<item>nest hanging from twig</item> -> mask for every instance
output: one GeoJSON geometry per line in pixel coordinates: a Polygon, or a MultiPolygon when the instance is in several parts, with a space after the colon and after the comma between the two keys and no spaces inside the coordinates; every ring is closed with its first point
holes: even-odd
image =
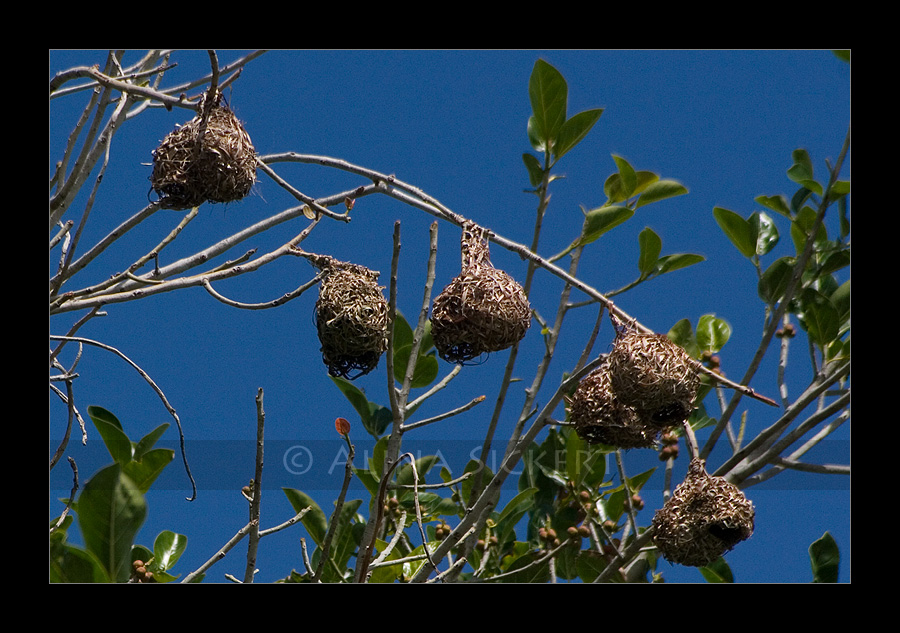
{"type": "Polygon", "coordinates": [[[241,123],[226,104],[219,102],[213,104],[204,125],[204,104],[201,100],[197,116],[185,125],[168,134],[157,149],[153,151],[154,165],[150,180],[152,188],[159,197],[160,207],[168,209],[188,209],[198,206],[204,202],[225,203],[239,200],[247,196],[256,180],[256,153],[249,136],[241,123]]]}
{"type": "Polygon", "coordinates": [[[352,380],[373,371],[388,346],[389,306],[382,293],[383,288],[377,284],[379,273],[360,265],[342,262],[328,256],[315,256],[310,258],[313,264],[325,273],[320,283],[319,295],[316,304],[316,322],[323,360],[331,375],[352,380]]]}
{"type": "Polygon", "coordinates": [[[453,363],[464,363],[487,353],[506,349],[519,342],[524,336],[531,324],[531,307],[523,288],[509,275],[491,264],[486,230],[470,224],[464,227],[461,240],[462,260],[462,272],[436,297],[432,310],[432,335],[436,349],[442,358],[453,363]]]}
{"type": "Polygon", "coordinates": [[[710,476],[706,471],[703,460],[696,458],[691,461],[685,480],[677,486],[671,498],[656,513],[652,522],[654,529],[653,540],[662,555],[671,562],[688,566],[702,567],[708,565],[753,534],[755,511],[753,505],[738,488],[721,477],[710,476]]]}
{"type": "Polygon", "coordinates": [[[633,408],[622,403],[612,391],[607,361],[583,378],[568,402],[569,417],[579,437],[592,444],[601,443],[624,449],[637,448],[647,448],[655,446],[658,428],[647,424],[639,417],[633,408]]]}
{"type": "Polygon", "coordinates": [[[679,346],[664,335],[644,333],[628,329],[617,332],[616,340],[609,356],[609,369],[612,388],[620,401],[634,408],[639,416],[662,429],[676,425],[687,419],[693,409],[693,402],[700,384],[700,378],[693,359],[679,346]]]}

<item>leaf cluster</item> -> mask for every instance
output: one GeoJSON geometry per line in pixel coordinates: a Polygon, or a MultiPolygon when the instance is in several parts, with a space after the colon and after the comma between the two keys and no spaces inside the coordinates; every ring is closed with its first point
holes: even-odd
{"type": "MultiPolygon", "coordinates": [[[[177,578],[169,573],[186,548],[188,538],[170,531],[163,531],[157,536],[151,549],[134,542],[147,514],[147,505],[144,495],[174,456],[174,450],[153,447],[169,425],[162,424],[137,441],[130,440],[117,416],[100,407],[90,406],[88,413],[113,460],[112,464],[102,468],[87,481],[77,499],[71,501],[71,508],[76,512],[85,547],[78,547],[67,542],[67,531],[74,521],[71,515],[65,517],[58,529],[51,530],[50,549],[50,582],[128,582],[133,576],[133,563],[141,560],[141,567],[152,574],[153,582],[169,582],[177,578]]],[[[57,518],[50,526],[60,524],[57,518]]]]}

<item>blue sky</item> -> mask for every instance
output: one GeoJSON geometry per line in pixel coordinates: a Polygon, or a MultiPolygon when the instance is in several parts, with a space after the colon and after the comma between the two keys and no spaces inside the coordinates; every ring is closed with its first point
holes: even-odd
{"type": "MultiPolygon", "coordinates": [[[[526,133],[529,75],[539,57],[561,71],[569,86],[568,115],[596,107],[605,111],[586,139],[560,162],[539,251],[547,257],[565,248],[581,231],[582,211],[604,203],[603,182],[616,169],[612,155],[686,185],[690,194],[639,209],[633,218],[584,250],[578,276],[602,292],[622,287],[637,276],[638,233],[649,226],[662,238],[663,254],[686,252],[704,255],[705,263],[660,277],[618,298],[617,304],[648,326],[663,333],[679,320],[714,313],[732,326],[732,338],[721,353],[723,370],[732,378],[742,375],[760,336],[764,313],[756,294],[756,273],[716,226],[711,209],[720,205],[745,216],[760,209],[753,197],[794,192],[786,174],[794,148],[808,149],[820,177],[840,150],[850,119],[850,68],[827,51],[271,51],[249,64],[226,96],[261,154],[292,152],[330,156],[392,175],[429,193],[451,209],[519,243],[530,243],[535,208],[521,154],[531,151],[526,133]]],[[[198,288],[108,307],[106,317],[92,320],[79,334],[119,348],[155,379],[182,419],[199,495],[193,502],[179,458],[167,469],[164,489],[149,493],[150,514],[138,541],[148,545],[166,528],[189,536],[188,550],[173,572],[187,574],[215,553],[247,520],[246,504],[237,490],[253,473],[256,390],[265,389],[267,453],[262,527],[283,523],[293,514],[279,487],[295,487],[313,494],[327,510],[342,479],[333,419],[343,415],[354,425],[351,434],[361,454],[369,440],[353,410],[327,377],[313,323],[314,290],[275,310],[249,311],[226,307],[198,288]],[[291,475],[282,459],[290,448],[307,443],[316,459],[316,477],[291,475]]],[[[740,582],[808,582],[810,576],[807,546],[829,530],[842,550],[841,582],[850,580],[850,497],[848,477],[791,475],[745,491],[757,508],[756,533],[726,557],[740,582]]],[[[324,221],[303,244],[304,248],[381,270],[381,283],[388,284],[394,221],[402,222],[399,309],[410,317],[419,309],[431,216],[383,196],[359,199],[349,224],[324,221]]],[[[116,137],[110,166],[81,243],[91,244],[147,204],[151,152],[169,131],[190,119],[188,111],[157,109],[127,122],[116,137]]],[[[89,348],[80,362],[75,396],[81,408],[97,404],[115,412],[133,438],[171,419],[153,392],[118,357],[89,348]]],[[[421,431],[412,441],[418,450],[442,445],[453,458],[480,444],[506,358],[502,352],[464,371],[419,413],[426,418],[485,394],[489,404],[421,431]]],[[[261,172],[253,194],[238,204],[205,206],[160,262],[172,262],[294,204],[294,200],[261,172]]],[[[71,281],[72,288],[95,283],[131,264],[178,223],[180,212],[161,211],[71,281]]],[[[226,296],[249,303],[273,300],[310,279],[314,270],[302,259],[284,258],[270,267],[216,286],[226,296]]],[[[279,164],[275,170],[304,193],[319,198],[366,183],[343,172],[308,165],[279,164]]],[[[258,581],[272,581],[302,567],[296,526],[261,541],[258,581]]],[[[499,436],[509,432],[544,346],[535,325],[523,341],[514,387],[499,436]]],[[[592,309],[572,313],[547,379],[552,386],[576,359],[597,312],[592,309]]],[[[50,101],[49,156],[52,167],[86,98],[75,96],[50,101]]],[[[458,228],[440,224],[436,293],[459,271],[458,228]]],[[[178,64],[163,81],[168,87],[208,72],[206,51],[183,51],[172,56],[178,64]]],[[[302,218],[237,246],[228,259],[255,247],[260,254],[279,246],[306,226],[302,218]]],[[[49,75],[71,66],[104,63],[104,52],[50,51],[49,75]]],[[[561,284],[545,273],[531,302],[543,314],[552,314],[561,284]]],[[[749,436],[771,424],[778,411],[744,398],[749,436]]],[[[789,386],[795,396],[810,378],[803,344],[797,344],[791,361],[789,386]]],[[[355,381],[372,399],[387,405],[383,359],[377,371],[355,381]]],[[[243,545],[210,570],[209,580],[244,574],[243,545]]],[[[849,424],[827,442],[825,461],[849,463],[849,424]]],[[[769,353],[752,387],[775,398],[775,358],[769,353]]],[[[525,267],[518,257],[494,245],[492,262],[521,280],[525,267]]],[[[702,582],[697,570],[660,564],[669,581],[702,582]]],[[[661,464],[653,453],[625,456],[633,473],[661,464]]],[[[50,440],[53,447],[64,417],[63,407],[50,400],[50,440]]],[[[63,334],[76,317],[66,314],[50,319],[50,333],[63,334]]],[[[242,51],[218,51],[221,66],[243,55],[242,51]]],[[[87,449],[70,444],[72,456],[91,464],[87,449]]],[[[61,491],[51,490],[50,516],[56,516],[61,491]]],[[[659,490],[643,495],[649,508],[658,507],[659,490]]],[[[772,258],[791,252],[786,236],[772,258]]],[[[612,340],[607,320],[601,333],[602,346],[612,340]]],[[[50,252],[51,272],[59,252],[50,252]]],[[[174,427],[165,436],[175,446],[174,427]]]]}

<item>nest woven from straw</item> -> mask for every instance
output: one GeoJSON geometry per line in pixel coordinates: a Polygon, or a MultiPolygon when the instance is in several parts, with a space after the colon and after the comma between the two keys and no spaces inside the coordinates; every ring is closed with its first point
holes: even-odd
{"type": "Polygon", "coordinates": [[[159,197],[160,207],[170,209],[188,209],[198,206],[204,202],[225,203],[239,200],[247,196],[256,180],[256,153],[249,136],[241,123],[227,105],[220,103],[212,106],[205,127],[202,120],[203,104],[199,108],[198,115],[188,123],[167,135],[153,154],[154,166],[150,180],[152,188],[159,197]]]}
{"type": "Polygon", "coordinates": [[[376,367],[388,344],[389,312],[388,304],[377,281],[380,274],[363,266],[342,262],[327,256],[321,256],[313,263],[326,273],[320,283],[319,295],[316,304],[316,322],[323,360],[331,375],[351,379],[367,374],[376,367]]]}
{"type": "Polygon", "coordinates": [[[569,420],[574,423],[577,434],[590,444],[602,443],[624,449],[654,447],[659,429],[643,422],[633,408],[620,402],[611,388],[608,364],[604,363],[581,380],[568,402],[569,420]]]}
{"type": "Polygon", "coordinates": [[[703,460],[696,458],[691,461],[685,480],[677,486],[672,496],[656,513],[652,522],[655,529],[653,539],[661,554],[671,562],[688,566],[702,567],[708,565],[753,534],[755,511],[753,505],[738,488],[721,477],[710,476],[706,471],[703,460]]]}
{"type": "Polygon", "coordinates": [[[628,331],[617,335],[613,349],[609,356],[609,368],[612,388],[620,401],[634,408],[641,417],[661,428],[677,425],[687,419],[693,409],[693,404],[700,382],[700,378],[693,360],[682,348],[663,335],[628,331]]]}
{"type": "Polygon", "coordinates": [[[485,230],[470,225],[464,228],[461,242],[462,260],[462,272],[450,282],[435,299],[432,309],[432,335],[435,346],[440,356],[449,362],[464,363],[487,353],[507,349],[521,340],[531,325],[531,306],[523,289],[507,272],[492,267],[485,230]]]}

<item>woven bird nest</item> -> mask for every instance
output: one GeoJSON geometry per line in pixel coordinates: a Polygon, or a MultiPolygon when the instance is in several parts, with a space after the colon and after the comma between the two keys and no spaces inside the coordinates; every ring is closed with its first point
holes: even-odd
{"type": "Polygon", "coordinates": [[[317,328],[323,360],[331,375],[352,380],[368,373],[376,367],[382,354],[386,351],[388,343],[389,313],[388,304],[382,293],[383,288],[377,284],[379,273],[359,265],[342,262],[328,256],[315,256],[310,258],[313,264],[325,273],[320,283],[319,295],[315,307],[317,328]]]}
{"type": "Polygon", "coordinates": [[[633,408],[620,402],[611,388],[608,365],[606,362],[583,378],[568,402],[569,420],[574,423],[577,434],[590,444],[602,443],[625,449],[654,447],[659,429],[643,422],[633,408]]]}
{"type": "Polygon", "coordinates": [[[204,126],[203,121],[204,106],[201,100],[197,116],[185,125],[168,134],[157,149],[153,151],[154,165],[150,180],[152,188],[159,197],[160,207],[170,209],[188,209],[198,206],[204,202],[225,203],[239,200],[248,195],[256,179],[256,153],[247,132],[232,111],[223,103],[214,103],[204,126]]]}
{"type": "Polygon", "coordinates": [[[693,409],[693,402],[700,384],[700,378],[693,359],[680,347],[664,335],[643,333],[631,330],[617,333],[616,341],[609,356],[609,367],[612,388],[620,401],[634,408],[640,416],[650,423],[663,429],[680,423],[687,419],[693,409]]]}
{"type": "Polygon", "coordinates": [[[715,477],[707,474],[703,460],[696,458],[691,461],[686,478],[675,490],[671,498],[656,513],[652,522],[655,529],[653,540],[663,556],[671,562],[688,566],[702,567],[708,565],[753,534],[755,511],[753,505],[738,488],[721,477],[715,477]]]}
{"type": "Polygon", "coordinates": [[[461,242],[462,260],[462,272],[436,297],[432,310],[432,335],[436,349],[442,358],[453,363],[464,363],[487,353],[507,349],[523,338],[531,324],[531,307],[522,287],[507,273],[491,266],[486,230],[468,224],[463,230],[461,242]]]}

